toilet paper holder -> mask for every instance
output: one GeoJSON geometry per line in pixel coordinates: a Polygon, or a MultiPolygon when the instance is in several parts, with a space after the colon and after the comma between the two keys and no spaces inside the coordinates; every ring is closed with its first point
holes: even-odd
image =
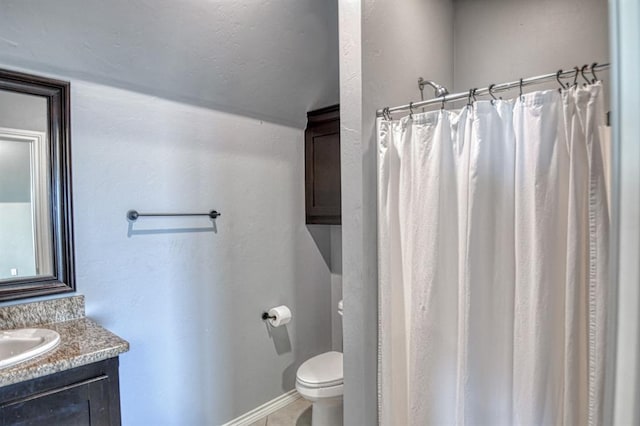
{"type": "Polygon", "coordinates": [[[272,308],[262,313],[262,319],[268,321],[269,325],[273,327],[279,327],[288,324],[292,318],[292,314],[290,309],[285,305],[281,305],[272,308]]]}
{"type": "Polygon", "coordinates": [[[263,312],[262,317],[261,315],[262,320],[275,319],[276,319],[276,316],[274,315],[269,315],[269,313],[267,312],[263,312]]]}

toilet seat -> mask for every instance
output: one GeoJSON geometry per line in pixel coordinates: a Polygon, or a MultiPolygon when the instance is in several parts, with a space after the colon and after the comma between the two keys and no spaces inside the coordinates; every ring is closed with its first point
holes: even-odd
{"type": "Polygon", "coordinates": [[[299,382],[297,380],[296,385],[296,389],[301,396],[310,401],[315,402],[322,400],[327,400],[339,398],[340,400],[343,396],[344,392],[344,385],[342,384],[336,386],[326,387],[307,387],[299,382]]]}
{"type": "Polygon", "coordinates": [[[297,383],[307,389],[327,388],[341,386],[343,383],[343,355],[341,352],[331,351],[313,357],[303,363],[299,368],[297,372],[296,379],[297,383]]]}

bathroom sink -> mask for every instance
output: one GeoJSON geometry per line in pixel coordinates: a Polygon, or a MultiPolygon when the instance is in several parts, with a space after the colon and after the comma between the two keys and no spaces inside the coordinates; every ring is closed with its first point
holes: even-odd
{"type": "Polygon", "coordinates": [[[56,332],[52,330],[39,328],[26,328],[23,329],[0,331],[0,369],[9,367],[19,363],[33,358],[54,349],[59,343],[60,339],[60,335],[56,332]]]}

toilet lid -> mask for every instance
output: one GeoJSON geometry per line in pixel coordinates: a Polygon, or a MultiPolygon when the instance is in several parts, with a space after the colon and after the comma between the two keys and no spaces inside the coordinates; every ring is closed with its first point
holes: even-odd
{"type": "Polygon", "coordinates": [[[303,385],[311,387],[320,387],[335,386],[343,383],[343,354],[340,352],[332,351],[321,354],[309,359],[300,366],[297,372],[297,380],[303,385]]]}

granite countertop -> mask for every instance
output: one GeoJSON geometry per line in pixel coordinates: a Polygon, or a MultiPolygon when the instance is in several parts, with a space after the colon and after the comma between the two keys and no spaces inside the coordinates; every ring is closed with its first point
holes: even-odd
{"type": "Polygon", "coordinates": [[[61,338],[58,346],[53,350],[33,359],[5,369],[0,370],[0,387],[40,377],[114,357],[129,350],[129,343],[99,325],[94,321],[84,316],[84,296],[73,296],[73,297],[29,304],[0,307],[0,329],[7,329],[31,327],[47,328],[58,332],[61,338]]]}

